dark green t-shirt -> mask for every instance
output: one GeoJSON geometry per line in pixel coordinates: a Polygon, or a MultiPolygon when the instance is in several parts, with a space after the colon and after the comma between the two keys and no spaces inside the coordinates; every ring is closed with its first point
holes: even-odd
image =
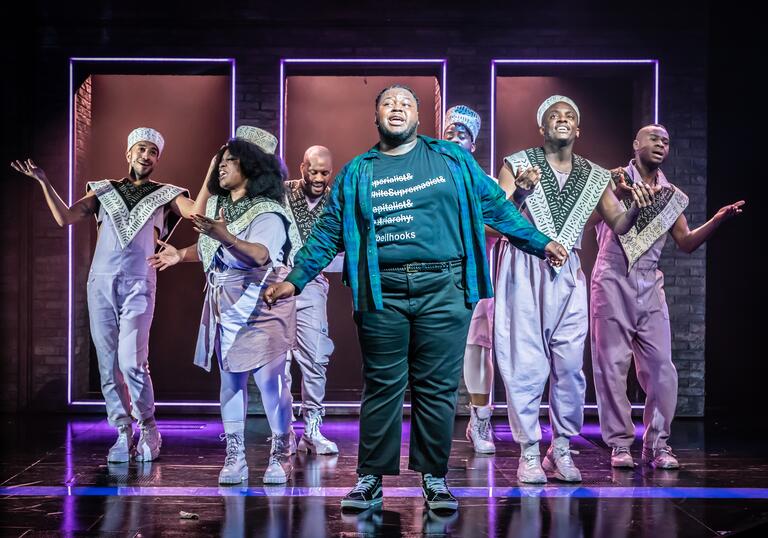
{"type": "Polygon", "coordinates": [[[450,170],[441,155],[429,149],[421,139],[408,154],[392,156],[382,154],[374,160],[371,193],[379,261],[381,265],[396,265],[414,262],[446,261],[463,257],[464,251],[460,235],[458,194],[450,170]]]}

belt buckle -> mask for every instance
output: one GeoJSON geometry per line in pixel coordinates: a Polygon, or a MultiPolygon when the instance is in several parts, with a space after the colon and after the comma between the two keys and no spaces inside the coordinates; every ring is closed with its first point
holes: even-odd
{"type": "Polygon", "coordinates": [[[418,264],[412,263],[409,263],[405,264],[405,272],[408,273],[414,273],[418,272],[418,267],[417,269],[418,264]]]}

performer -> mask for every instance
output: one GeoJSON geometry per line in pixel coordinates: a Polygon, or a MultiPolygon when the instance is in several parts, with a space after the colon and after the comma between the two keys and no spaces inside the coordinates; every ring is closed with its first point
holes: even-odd
{"type": "Polygon", "coordinates": [[[591,345],[594,377],[602,437],[612,449],[611,466],[619,468],[634,468],[630,449],[636,435],[625,384],[633,355],[638,380],[646,395],[643,419],[644,427],[642,461],[656,468],[677,469],[680,464],[667,443],[677,401],[677,373],[672,360],[670,321],[663,286],[664,278],[658,264],[668,231],[683,252],[693,252],[712,235],[721,223],[742,212],[743,200],[723,207],[706,223],[691,232],[683,212],[688,204],[688,196],[668,181],[660,167],[669,154],[669,135],[664,125],[650,124],[640,129],[633,142],[634,157],[626,167],[615,169],[611,186],[615,194],[629,207],[633,185],[644,183],[660,188],[651,205],[642,209],[636,224],[624,235],[617,235],[603,222],[597,223],[598,254],[591,280],[591,345]]]}
{"type": "Polygon", "coordinates": [[[516,246],[560,265],[566,256],[561,246],[537,231],[506,201],[503,191],[482,171],[470,154],[451,143],[417,135],[418,101],[412,89],[397,84],[382,90],[375,100],[379,144],[346,165],[336,179],[327,204],[285,282],[270,286],[264,294],[269,302],[298,293],[344,248],[345,252],[345,277],[352,290],[356,321],[363,358],[364,391],[361,406],[357,485],[342,500],[342,508],[364,509],[382,502],[382,474],[399,474],[403,396],[408,385],[411,391],[411,434],[409,468],[422,474],[422,491],[430,508],[456,509],[457,502],[446,486],[447,461],[450,451],[458,381],[473,303],[492,294],[485,254],[483,221],[505,233],[516,246]]]}
{"type": "Polygon", "coordinates": [[[522,483],[546,483],[545,470],[553,472],[556,479],[572,482],[581,481],[581,474],[573,462],[569,448],[569,438],[578,434],[583,422],[585,379],[582,371],[583,351],[588,325],[586,286],[579,259],[580,237],[590,214],[596,209],[610,228],[619,234],[626,233],[638,217],[640,208],[650,204],[652,193],[642,182],[632,188],[633,201],[627,211],[607,186],[611,176],[608,171],[573,153],[573,146],[579,135],[579,111],[575,103],[566,96],[554,95],[543,101],[537,112],[538,129],[544,138],[543,147],[530,149],[508,156],[499,174],[499,181],[518,206],[525,205],[525,212],[539,230],[561,243],[571,253],[563,268],[551,268],[525,253],[503,246],[501,252],[496,294],[494,326],[497,364],[506,388],[509,418],[513,437],[522,447],[517,476],[522,483]],[[548,378],[550,382],[549,405],[553,439],[542,466],[539,451],[541,432],[538,418],[541,398],[548,378]]]}
{"type": "MultiPolygon", "coordinates": [[[[296,309],[297,347],[289,353],[286,368],[287,383],[291,387],[290,362],[294,357],[300,367],[302,378],[302,400],[301,411],[305,424],[304,431],[298,446],[299,450],[329,455],[339,453],[336,444],[325,437],[320,430],[325,412],[323,402],[325,395],[327,365],[335,346],[329,336],[326,306],[328,297],[329,285],[328,279],[321,273],[306,285],[301,294],[296,297],[296,309]]],[[[314,224],[326,205],[330,191],[328,186],[333,176],[332,154],[324,146],[312,146],[306,150],[300,168],[302,179],[286,183],[289,190],[287,197],[289,211],[300,232],[302,243],[306,241],[314,224]]]]}
{"type": "MultiPolygon", "coordinates": [[[[472,444],[474,451],[481,454],[491,454],[495,452],[491,422],[492,411],[491,394],[493,379],[492,343],[493,333],[493,297],[479,300],[473,312],[464,354],[464,362],[463,373],[470,400],[470,419],[466,432],[466,437],[472,444]]],[[[443,139],[456,143],[470,153],[474,153],[482,119],[477,112],[465,105],[459,105],[451,108],[446,112],[443,139]]],[[[492,249],[499,237],[489,227],[486,231],[486,257],[492,263],[492,249]]]]}
{"type": "Polygon", "coordinates": [[[298,232],[281,204],[284,196],[282,164],[273,154],[277,141],[270,133],[254,127],[240,126],[236,134],[215,156],[209,169],[207,184],[210,196],[207,200],[205,215],[193,216],[195,230],[201,234],[197,244],[178,250],[163,242],[165,249],[149,259],[151,265],[161,270],[180,262],[201,261],[207,276],[206,294],[195,353],[195,364],[210,372],[212,354],[216,352],[221,376],[220,402],[223,425],[227,445],[225,463],[219,475],[219,483],[235,484],[248,479],[244,442],[248,378],[252,375],[260,392],[272,434],[269,463],[263,477],[264,483],[285,483],[291,475],[290,446],[292,442],[291,401],[285,374],[286,353],[293,346],[295,334],[295,302],[292,297],[280,301],[267,310],[260,295],[266,285],[281,281],[287,275],[292,246],[300,243],[298,232]]]}
{"type": "Polygon", "coordinates": [[[169,237],[180,217],[189,217],[195,212],[195,205],[186,189],[152,181],[150,177],[164,149],[164,138],[153,128],[139,127],[129,133],[125,155],[129,170],[128,176],[119,180],[105,179],[88,183],[86,195],[68,207],[56,192],[42,168],[37,167],[31,159],[10,163],[14,169],[38,181],[54,219],[62,227],[81,222],[92,216],[96,218],[98,235],[87,284],[87,296],[91,335],[97,355],[102,390],[109,424],[118,430],[117,440],[109,450],[107,457],[108,462],[128,462],[134,455],[137,461],[151,461],[159,456],[162,440],[155,421],[154,392],[148,364],[148,343],[155,302],[156,272],[147,266],[145,259],[153,253],[156,240],[169,237]],[[138,443],[134,442],[133,419],[138,421],[140,432],[138,443]]]}

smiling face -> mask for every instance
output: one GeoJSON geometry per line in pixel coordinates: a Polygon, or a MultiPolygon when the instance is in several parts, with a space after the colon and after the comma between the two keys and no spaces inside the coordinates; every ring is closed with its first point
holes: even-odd
{"type": "Polygon", "coordinates": [[[419,124],[417,99],[407,88],[395,87],[387,90],[381,95],[377,105],[375,120],[380,136],[390,142],[396,144],[400,144],[412,141],[416,136],[416,130],[419,124]]]}
{"type": "Polygon", "coordinates": [[[154,143],[146,141],[140,141],[133,145],[126,153],[126,158],[129,165],[129,173],[132,178],[141,180],[149,177],[155,166],[159,158],[159,152],[158,148],[154,143]]]}
{"type": "Polygon", "coordinates": [[[635,159],[639,161],[650,168],[656,168],[660,166],[669,154],[669,135],[666,129],[659,125],[648,125],[639,130],[633,143],[633,147],[635,154],[635,159]]]}
{"type": "Polygon", "coordinates": [[[305,152],[304,159],[300,166],[300,169],[303,181],[302,187],[307,197],[312,198],[316,198],[322,196],[325,192],[331,180],[333,171],[331,155],[329,149],[319,146],[313,146],[305,152]]]}
{"type": "Polygon", "coordinates": [[[580,133],[578,127],[579,121],[578,114],[571,105],[563,102],[557,102],[547,109],[542,118],[542,125],[539,132],[544,136],[545,142],[553,143],[558,146],[565,146],[573,143],[580,133]]]}
{"type": "Polygon", "coordinates": [[[218,166],[219,174],[219,184],[222,188],[230,191],[235,190],[244,186],[247,180],[243,175],[240,166],[240,162],[238,158],[233,156],[227,148],[222,156],[218,166]]]}
{"type": "Polygon", "coordinates": [[[472,138],[472,135],[467,127],[460,123],[453,123],[446,128],[443,136],[444,140],[456,143],[457,144],[466,150],[473,153],[475,150],[475,145],[472,138]]]}

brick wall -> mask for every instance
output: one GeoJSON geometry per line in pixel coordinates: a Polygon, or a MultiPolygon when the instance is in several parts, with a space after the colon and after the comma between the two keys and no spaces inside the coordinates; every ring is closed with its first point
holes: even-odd
{"type": "MultiPolygon", "coordinates": [[[[444,57],[448,59],[448,106],[462,102],[475,105],[484,118],[489,117],[489,67],[491,58],[623,58],[657,58],[661,60],[661,119],[674,138],[666,175],[692,198],[687,215],[693,226],[705,221],[707,168],[706,131],[707,14],[681,6],[669,9],[666,19],[654,16],[652,22],[620,12],[618,7],[574,10],[572,5],[556,3],[528,8],[516,3],[516,12],[474,4],[471,12],[457,8],[394,13],[388,18],[363,6],[314,13],[310,7],[281,10],[279,2],[259,10],[203,8],[176,13],[158,4],[140,16],[123,3],[100,2],[92,9],[41,2],[29,16],[31,28],[16,45],[27,77],[15,80],[10,96],[27,108],[10,116],[23,134],[8,147],[19,157],[31,154],[43,165],[62,196],[66,193],[68,56],[234,57],[237,61],[237,121],[276,130],[278,117],[278,70],[280,57],[444,57]]],[[[6,181],[21,184],[18,201],[4,200],[2,237],[6,255],[0,276],[3,310],[2,406],[63,410],[66,381],[66,232],[53,223],[38,188],[5,170],[6,181]]],[[[701,415],[704,409],[705,249],[689,256],[676,251],[670,241],[663,259],[674,334],[674,358],[680,372],[680,415],[701,415]]],[[[484,123],[477,154],[480,165],[487,166],[488,121],[484,123]]]]}

